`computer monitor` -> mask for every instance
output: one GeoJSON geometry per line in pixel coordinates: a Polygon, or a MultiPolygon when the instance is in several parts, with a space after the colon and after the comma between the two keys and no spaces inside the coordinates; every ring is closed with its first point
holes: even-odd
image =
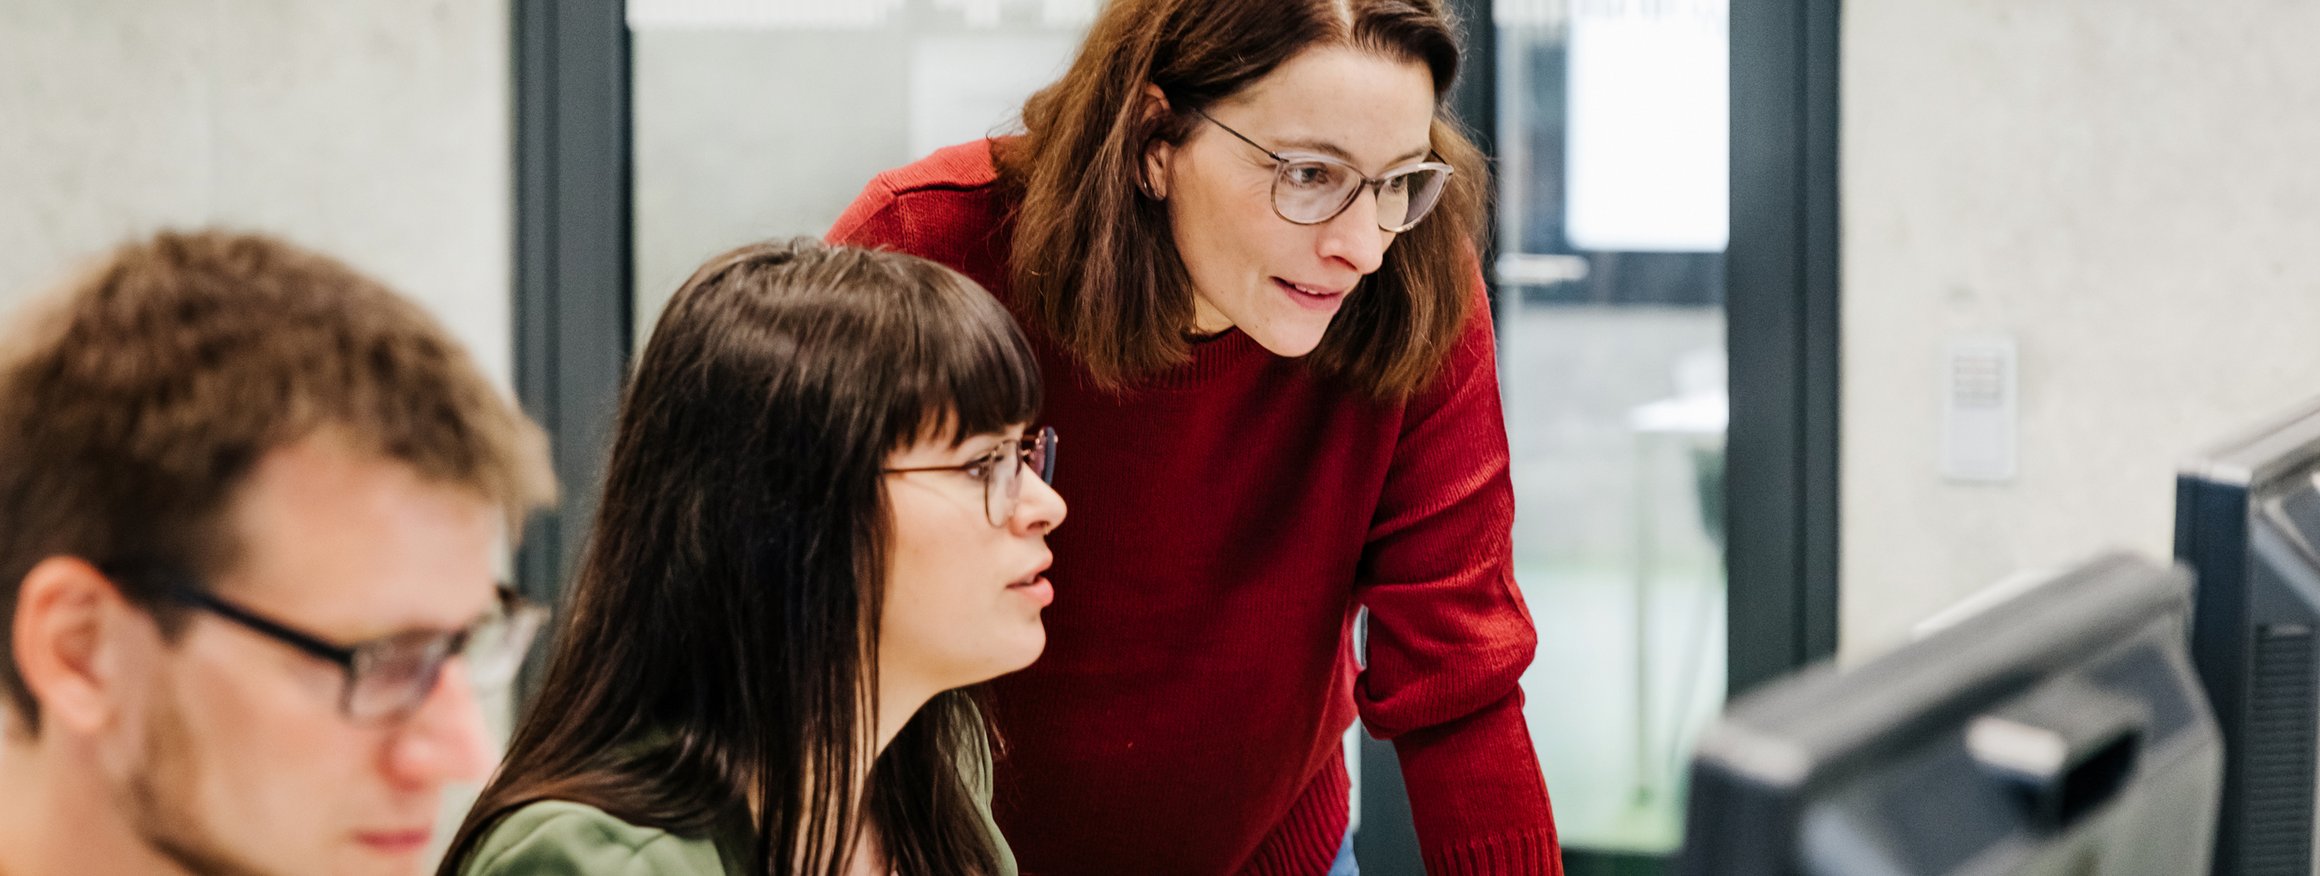
{"type": "Polygon", "coordinates": [[[2192,653],[2224,733],[2226,756],[2213,874],[2314,874],[2315,756],[2320,730],[2320,658],[2315,654],[2315,628],[2320,626],[2320,401],[2200,455],[2178,473],[2176,553],[2197,574],[2192,653]]]}
{"type": "Polygon", "coordinates": [[[2186,629],[2191,599],[2188,573],[2118,553],[2042,579],[2015,597],[1846,672],[1825,664],[1743,696],[1704,734],[1694,760],[1681,872],[1690,876],[2092,876],[2182,876],[2206,871],[2221,774],[2221,740],[2186,653],[2186,629]]]}

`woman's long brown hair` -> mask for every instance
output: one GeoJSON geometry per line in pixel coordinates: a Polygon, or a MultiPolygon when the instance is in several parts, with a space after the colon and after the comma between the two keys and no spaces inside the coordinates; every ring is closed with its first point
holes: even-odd
{"type": "MultiPolygon", "coordinates": [[[[532,801],[559,800],[590,804],[624,821],[690,837],[747,835],[750,873],[839,874],[859,822],[858,765],[874,743],[879,626],[890,528],[881,470],[889,453],[945,428],[955,440],[1030,421],[1042,402],[1038,372],[1023,336],[990,294],[959,274],[919,258],[797,241],[748,246],[711,259],[676,293],[643,352],[622,404],[600,508],[539,692],[516,729],[507,759],[457,833],[441,872],[456,873],[501,818],[532,801]]],[[[996,851],[971,794],[988,731],[966,691],[950,691],[929,702],[900,730],[861,785],[889,860],[906,874],[983,874],[996,869],[996,851]]]]}
{"type": "Polygon", "coordinates": [[[1482,156],[1442,108],[1461,57],[1455,19],[1437,0],[1113,0],[1100,15],[1066,75],[1031,98],[1023,112],[1027,135],[1004,144],[999,156],[1003,179],[1022,192],[1012,245],[1013,295],[1032,320],[1080,358],[1098,382],[1114,387],[1188,360],[1194,313],[1191,280],[1176,250],[1165,204],[1140,192],[1144,152],[1153,142],[1181,143],[1194,131],[1197,110],[1231,98],[1308,48],[1343,46],[1422,64],[1431,72],[1438,110],[1430,133],[1432,149],[1456,170],[1435,212],[1395,241],[1380,267],[1345,303],[1309,361],[1380,398],[1400,397],[1421,387],[1439,369],[1469,315],[1487,221],[1488,171],[1482,156]],[[1155,113],[1144,91],[1148,82],[1166,94],[1168,111],[1155,113]]]}

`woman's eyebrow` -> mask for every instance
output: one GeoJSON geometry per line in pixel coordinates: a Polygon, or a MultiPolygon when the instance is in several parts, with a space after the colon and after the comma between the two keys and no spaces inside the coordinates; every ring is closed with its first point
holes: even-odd
{"type": "MultiPolygon", "coordinates": [[[[1317,153],[1330,156],[1350,164],[1358,165],[1350,153],[1333,143],[1321,140],[1298,138],[1279,140],[1281,145],[1278,151],[1301,151],[1317,153]]],[[[1426,157],[1432,151],[1430,146],[1420,146],[1390,160],[1387,164],[1388,168],[1426,157]]]]}

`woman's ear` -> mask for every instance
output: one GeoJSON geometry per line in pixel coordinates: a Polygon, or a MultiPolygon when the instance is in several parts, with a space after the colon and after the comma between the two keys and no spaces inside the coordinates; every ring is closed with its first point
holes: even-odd
{"type": "MultiPolygon", "coordinates": [[[[1147,140],[1140,174],[1136,184],[1146,197],[1156,201],[1165,201],[1167,197],[1168,166],[1176,146],[1164,138],[1155,136],[1147,140]]],[[[1143,108],[1144,120],[1149,130],[1158,130],[1172,111],[1165,93],[1155,84],[1147,83],[1143,91],[1143,108]]]]}

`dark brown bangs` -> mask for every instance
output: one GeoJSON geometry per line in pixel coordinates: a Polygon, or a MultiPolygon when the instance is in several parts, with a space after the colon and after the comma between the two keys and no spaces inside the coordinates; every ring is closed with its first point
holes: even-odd
{"type": "Polygon", "coordinates": [[[896,384],[883,419],[895,428],[883,441],[890,452],[926,436],[947,438],[954,447],[971,437],[1030,423],[1043,406],[1042,385],[1037,363],[1020,330],[992,296],[964,276],[928,261],[904,265],[909,283],[923,292],[894,303],[908,314],[901,322],[910,333],[892,352],[900,360],[893,371],[907,377],[896,384]]]}

